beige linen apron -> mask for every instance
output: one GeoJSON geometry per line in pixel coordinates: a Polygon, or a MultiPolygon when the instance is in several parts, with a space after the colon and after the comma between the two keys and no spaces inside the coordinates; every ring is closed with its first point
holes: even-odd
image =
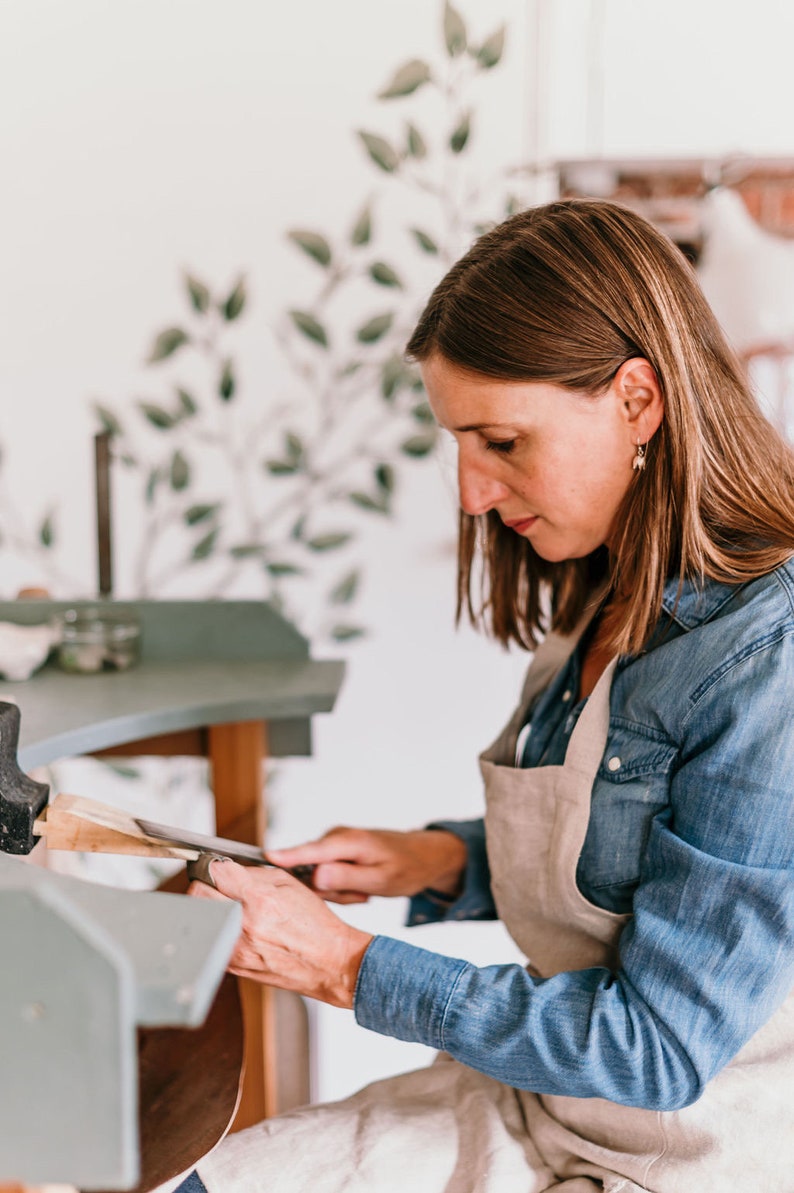
{"type": "MultiPolygon", "coordinates": [[[[538,1095],[510,1088],[443,1055],[430,1067],[375,1083],[342,1102],[308,1107],[264,1122],[229,1138],[197,1168],[210,1193],[477,1193],[588,1193],[602,1189],[610,1193],[794,1193],[794,1133],[791,1128],[794,1087],[794,1002],[792,997],[715,1080],[697,1103],[683,1111],[664,1113],[626,1107],[602,1100],[538,1095]]],[[[616,966],[618,937],[628,918],[595,907],[582,896],[576,885],[576,867],[587,829],[592,786],[607,743],[612,662],[581,712],[562,766],[518,770],[514,765],[517,735],[531,705],[573,649],[583,626],[569,639],[550,634],[539,649],[528,674],[519,708],[502,734],[481,759],[487,799],[486,829],[494,895],[500,916],[537,976],[598,965],[616,966]]]]}

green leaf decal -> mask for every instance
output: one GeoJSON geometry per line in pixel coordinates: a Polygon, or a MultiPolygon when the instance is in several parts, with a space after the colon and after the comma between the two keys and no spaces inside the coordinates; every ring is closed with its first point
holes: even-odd
{"type": "Polygon", "coordinates": [[[419,59],[412,59],[398,68],[388,84],[376,97],[380,99],[388,99],[406,96],[414,92],[431,78],[430,69],[426,62],[419,59]]]}
{"type": "Polygon", "coordinates": [[[235,545],[229,549],[229,553],[232,558],[239,559],[261,556],[264,550],[263,545],[258,543],[244,543],[235,545]]]}
{"type": "Polygon", "coordinates": [[[264,466],[272,475],[280,476],[295,475],[302,467],[305,451],[304,443],[300,437],[293,432],[287,431],[285,435],[285,459],[270,459],[265,461],[264,466]]]}
{"type": "Polygon", "coordinates": [[[372,231],[372,224],[371,209],[368,204],[363,209],[356,221],[351,232],[351,242],[353,246],[360,247],[369,243],[371,239],[372,231]]]}
{"type": "Polygon", "coordinates": [[[382,137],[378,135],[359,130],[358,134],[373,162],[381,169],[386,172],[394,172],[399,168],[400,158],[397,152],[389,142],[382,137]]]}
{"type": "Polygon", "coordinates": [[[190,468],[188,462],[182,452],[177,449],[172,456],[170,468],[170,480],[171,486],[174,491],[181,491],[188,487],[190,479],[190,468]]]}
{"type": "Polygon", "coordinates": [[[52,515],[47,515],[40,525],[39,532],[39,542],[43,547],[48,549],[52,547],[55,539],[55,535],[54,524],[52,515]]]}
{"type": "Polygon", "coordinates": [[[102,430],[111,434],[121,435],[123,433],[121,425],[115,413],[108,408],[98,403],[93,403],[93,409],[102,426],[102,430]]]}
{"type": "Polygon", "coordinates": [[[311,313],[300,310],[290,310],[289,314],[298,329],[308,338],[323,347],[327,348],[329,344],[327,332],[323,326],[311,313]]]}
{"type": "Polygon", "coordinates": [[[475,53],[475,57],[478,65],[485,69],[491,69],[499,63],[503,55],[506,31],[505,26],[501,26],[489,37],[475,53]]]}
{"type": "Polygon", "coordinates": [[[206,559],[214,550],[219,531],[217,527],[213,529],[196,543],[192,550],[191,559],[195,561],[206,559]]]}
{"type": "Polygon", "coordinates": [[[420,458],[428,455],[433,450],[435,443],[435,435],[424,434],[411,437],[401,444],[401,449],[404,454],[414,458],[420,458]]]}
{"type": "Polygon", "coordinates": [[[374,472],[376,483],[380,489],[389,494],[394,492],[396,480],[393,466],[387,463],[383,463],[376,466],[374,472]]]}
{"type": "Polygon", "coordinates": [[[220,308],[222,314],[225,320],[230,322],[236,320],[242,312],[246,304],[247,296],[244,278],[240,278],[225,301],[220,308]]]}
{"type": "Polygon", "coordinates": [[[208,287],[193,275],[186,273],[184,279],[191,304],[196,312],[202,314],[206,313],[210,306],[211,302],[211,296],[208,287]]]}
{"type": "Polygon", "coordinates": [[[427,145],[422,135],[417,127],[411,123],[407,124],[407,151],[409,155],[417,159],[424,159],[427,155],[427,145]]]}
{"type": "Polygon", "coordinates": [[[112,772],[121,778],[131,780],[141,778],[141,773],[139,768],[125,764],[114,763],[103,760],[105,766],[112,772]]]}
{"type": "Polygon", "coordinates": [[[198,404],[191,394],[187,390],[177,387],[177,395],[182,413],[186,416],[194,416],[198,411],[198,404]]]}
{"type": "Polygon", "coordinates": [[[300,436],[288,431],[285,435],[285,444],[288,458],[296,464],[303,460],[305,450],[304,444],[300,436]]]}
{"type": "Polygon", "coordinates": [[[372,264],[369,271],[370,275],[374,281],[381,285],[391,287],[401,287],[402,283],[399,277],[393,268],[384,262],[379,261],[372,264]]]}
{"type": "Polygon", "coordinates": [[[301,229],[295,229],[288,232],[288,238],[314,260],[324,267],[331,265],[332,255],[331,248],[326,238],[319,233],[301,229]]]}
{"type": "Polygon", "coordinates": [[[462,117],[460,121],[450,137],[450,147],[453,152],[457,154],[463,150],[468,142],[471,131],[471,114],[467,111],[462,117]]]}
{"type": "Polygon", "coordinates": [[[377,342],[388,332],[392,325],[394,317],[393,313],[389,312],[374,317],[370,319],[358,329],[357,334],[358,341],[365,344],[371,344],[377,342]]]}
{"type": "Polygon", "coordinates": [[[411,412],[412,416],[417,422],[425,424],[433,424],[435,420],[432,410],[427,402],[421,402],[414,406],[411,412]]]}
{"type": "Polygon", "coordinates": [[[410,230],[417,242],[419,246],[425,253],[432,254],[438,254],[439,248],[435,240],[422,230],[418,228],[411,228],[410,230]]]}
{"type": "Polygon", "coordinates": [[[220,507],[218,503],[208,504],[194,504],[185,511],[184,518],[185,522],[189,526],[195,525],[207,520],[215,515],[220,507]]]}
{"type": "Polygon", "coordinates": [[[371,512],[385,513],[389,513],[389,507],[388,498],[384,495],[374,497],[362,491],[350,492],[350,501],[358,507],[371,512]]]}
{"type": "Polygon", "coordinates": [[[227,358],[223,364],[218,386],[218,393],[220,398],[226,402],[230,401],[234,395],[236,387],[236,383],[232,359],[227,358]]]}
{"type": "Polygon", "coordinates": [[[185,331],[178,327],[171,327],[164,330],[157,335],[146,363],[155,363],[170,357],[181,347],[189,342],[189,337],[185,331]]]}
{"type": "Polygon", "coordinates": [[[365,631],[362,627],[349,625],[344,625],[340,624],[333,627],[331,631],[331,636],[333,640],[340,642],[348,641],[365,636],[365,631]]]}
{"type": "Polygon", "coordinates": [[[266,570],[274,577],[302,575],[304,570],[301,568],[291,563],[274,561],[266,563],[266,570]]]}
{"type": "Polygon", "coordinates": [[[147,505],[152,505],[155,498],[157,488],[162,479],[162,475],[159,469],[152,469],[148,475],[145,490],[145,501],[147,505]]]}
{"type": "Polygon", "coordinates": [[[358,360],[353,360],[338,369],[336,374],[338,378],[344,378],[352,376],[361,370],[364,361],[358,360]]]}
{"type": "Polygon", "coordinates": [[[360,580],[360,573],[357,569],[349,573],[334,586],[329,595],[330,603],[337,604],[346,604],[351,602],[355,595],[358,589],[360,580]]]}
{"type": "Polygon", "coordinates": [[[311,538],[307,541],[307,545],[312,551],[319,552],[326,552],[344,546],[352,537],[351,533],[347,532],[332,532],[320,535],[311,538]]]}
{"type": "Polygon", "coordinates": [[[299,465],[293,460],[268,459],[264,465],[268,472],[275,476],[288,476],[295,475],[299,470],[299,465]]]}
{"type": "Polygon", "coordinates": [[[450,57],[457,57],[465,51],[467,46],[467,33],[465,24],[461,15],[448,0],[446,0],[444,10],[443,23],[444,37],[447,51],[450,57]]]}
{"type": "Polygon", "coordinates": [[[169,412],[156,404],[144,401],[140,401],[137,405],[149,423],[153,426],[160,430],[166,430],[172,428],[177,419],[169,412]]]}
{"type": "Polygon", "coordinates": [[[384,362],[381,372],[381,393],[385,399],[391,400],[406,380],[407,373],[404,361],[400,355],[394,354],[384,362]]]}

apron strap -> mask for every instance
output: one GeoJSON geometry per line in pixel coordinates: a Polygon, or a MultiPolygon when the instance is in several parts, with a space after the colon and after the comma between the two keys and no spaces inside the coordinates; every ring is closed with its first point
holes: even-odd
{"type": "Polygon", "coordinates": [[[610,690],[618,660],[616,655],[606,667],[587,700],[571,735],[565,758],[565,765],[593,781],[602,759],[608,735],[610,710],[610,690]]]}
{"type": "MultiPolygon", "coordinates": [[[[493,743],[480,754],[481,761],[513,765],[519,732],[528,718],[534,699],[546,688],[574,650],[587,627],[599,610],[606,587],[602,585],[590,599],[579,621],[570,634],[562,635],[554,631],[549,631],[536,650],[525,679],[518,705],[508,723],[493,743]]],[[[581,715],[585,713],[587,705],[581,715]]]]}
{"type": "Polygon", "coordinates": [[[589,600],[578,622],[569,635],[562,635],[554,631],[550,631],[536,649],[523,689],[519,711],[519,727],[526,718],[530,701],[533,696],[544,690],[572,654],[593,618],[599,611],[606,587],[602,585],[589,600]]]}

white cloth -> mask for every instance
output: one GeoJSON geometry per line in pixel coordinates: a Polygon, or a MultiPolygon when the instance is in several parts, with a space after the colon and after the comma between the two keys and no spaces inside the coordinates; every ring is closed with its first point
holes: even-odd
{"type": "Polygon", "coordinates": [[[513,1090],[444,1056],[427,1068],[375,1083],[343,1101],[307,1107],[269,1120],[227,1138],[218,1149],[198,1165],[198,1173],[211,1193],[396,1193],[539,1193],[551,1189],[572,1193],[589,1193],[606,1188],[612,1193],[628,1193],[638,1187],[618,1176],[607,1185],[583,1176],[560,1182],[538,1153],[527,1131],[520,1099],[513,1090]]]}

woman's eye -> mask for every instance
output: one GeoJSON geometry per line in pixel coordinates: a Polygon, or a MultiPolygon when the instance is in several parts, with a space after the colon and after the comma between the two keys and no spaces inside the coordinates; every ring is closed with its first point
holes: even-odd
{"type": "Polygon", "coordinates": [[[509,440],[501,441],[487,440],[485,443],[486,450],[498,452],[502,454],[508,454],[513,451],[515,444],[515,440],[509,440]]]}

